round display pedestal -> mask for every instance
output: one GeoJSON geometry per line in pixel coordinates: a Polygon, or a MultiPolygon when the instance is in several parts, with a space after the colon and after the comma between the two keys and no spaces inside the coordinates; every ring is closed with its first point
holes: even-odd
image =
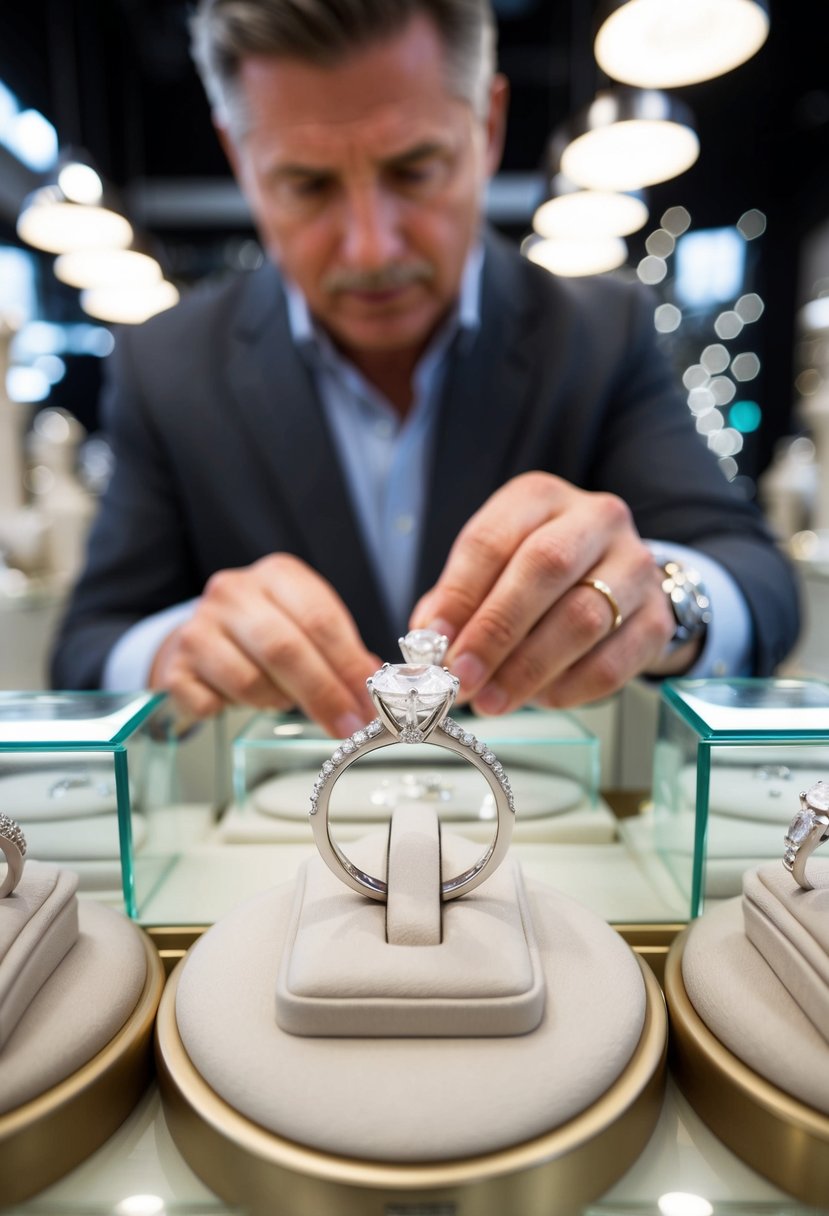
{"type": "Polygon", "coordinates": [[[682,972],[683,952],[690,928],[685,930],[675,941],[667,956],[664,987],[670,1015],[672,1067],[683,1093],[716,1136],[753,1169],[806,1204],[824,1205],[829,1191],[829,1118],[784,1092],[755,1072],[724,1046],[699,1016],[686,993],[682,972]]]}
{"type": "Polygon", "coordinates": [[[280,1137],[251,1122],[217,1095],[192,1065],[180,1039],[174,1010],[181,963],[167,984],[159,1010],[156,1033],[157,1066],[167,1120],[175,1142],[194,1172],[223,1199],[262,1216],[291,1216],[298,1211],[325,1212],[327,1216],[383,1216],[399,1205],[442,1205],[455,1216],[473,1216],[494,1211],[520,1211],[523,1216],[549,1216],[554,1198],[557,1216],[579,1212],[585,1203],[604,1192],[625,1172],[647,1143],[661,1109],[666,1053],[666,1014],[660,987],[646,965],[642,964],[647,1002],[645,1024],[637,1049],[619,1079],[601,1099],[579,1116],[547,1134],[505,1150],[456,1161],[398,1166],[331,1155],[280,1137]]]}
{"type": "Polygon", "coordinates": [[[152,1028],[164,984],[164,967],[153,944],[136,927],[134,931],[141,936],[146,962],[146,978],[136,1007],[113,1039],[88,1062],[52,1088],[23,1105],[0,1116],[0,1158],[9,1165],[0,1171],[0,1207],[26,1200],[62,1177],[93,1153],[117,1129],[138,1102],[152,1074],[152,1028]]]}

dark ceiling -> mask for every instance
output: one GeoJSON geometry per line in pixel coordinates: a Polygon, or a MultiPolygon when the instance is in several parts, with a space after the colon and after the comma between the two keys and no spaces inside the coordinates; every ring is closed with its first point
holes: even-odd
{"type": "MultiPolygon", "coordinates": [[[[102,170],[130,199],[139,183],[158,185],[173,179],[227,179],[228,171],[211,130],[207,106],[189,59],[186,23],[190,0],[8,0],[0,5],[0,76],[25,104],[38,108],[56,124],[62,142],[85,145],[102,170]]],[[[767,303],[766,329],[782,347],[769,369],[766,390],[777,403],[781,431],[791,402],[791,346],[798,252],[803,236],[829,215],[829,73],[825,36],[814,25],[823,6],[800,0],[776,0],[769,40],[753,60],[721,79],[676,91],[697,118],[702,150],[698,163],[686,174],[649,192],[653,219],[677,202],[689,208],[695,228],[733,224],[749,207],[764,210],[769,220],[758,273],[767,303]]],[[[512,85],[512,112],[503,169],[512,174],[538,171],[551,127],[589,99],[600,82],[591,53],[592,4],[584,0],[499,0],[500,59],[512,85]]],[[[168,269],[183,279],[209,271],[229,230],[245,231],[245,221],[210,216],[206,194],[204,214],[167,221],[156,216],[152,233],[167,256],[168,269]]],[[[0,222],[0,239],[15,239],[9,218],[0,222]]]]}

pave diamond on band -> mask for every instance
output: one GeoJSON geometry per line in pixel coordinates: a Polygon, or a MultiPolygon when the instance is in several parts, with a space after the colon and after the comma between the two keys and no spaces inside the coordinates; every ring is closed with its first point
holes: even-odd
{"type": "Polygon", "coordinates": [[[22,830],[15,820],[0,812],[0,851],[5,857],[7,865],[6,874],[0,886],[0,899],[12,894],[18,884],[23,872],[27,847],[25,836],[22,830]]]}
{"type": "MultiPolygon", "coordinates": [[[[437,664],[410,663],[385,666],[366,682],[379,715],[340,744],[323,764],[312,790],[310,812],[313,833],[320,855],[332,871],[349,887],[376,900],[385,901],[389,892],[385,881],[362,871],[347,858],[331,836],[328,809],[333,785],[352,763],[374,750],[400,743],[406,745],[426,743],[454,752],[478,769],[487,781],[494,797],[496,812],[495,838],[483,855],[471,868],[441,883],[443,900],[460,897],[481,884],[503,859],[509,847],[515,812],[514,796],[503,766],[489,747],[446,715],[457,695],[459,680],[437,664]]],[[[429,631],[414,631],[427,637],[418,638],[417,647],[406,648],[411,635],[400,641],[404,654],[429,657],[445,652],[445,639],[429,631]]]]}
{"type": "Polygon", "coordinates": [[[800,808],[793,818],[784,840],[786,846],[782,863],[803,889],[810,890],[814,888],[806,874],[806,864],[810,856],[820,844],[829,839],[829,782],[819,781],[800,795],[800,808]]]}

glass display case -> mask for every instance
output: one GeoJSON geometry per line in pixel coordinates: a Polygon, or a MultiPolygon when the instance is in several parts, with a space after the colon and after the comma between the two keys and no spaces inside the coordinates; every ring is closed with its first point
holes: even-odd
{"type": "Polygon", "coordinates": [[[121,858],[137,854],[146,844],[148,828],[145,810],[153,780],[142,741],[164,698],[154,694],[2,692],[0,696],[0,806],[20,824],[27,838],[29,858],[64,864],[79,874],[80,890],[120,904],[122,885],[121,858]]]}
{"type": "Polygon", "coordinates": [[[223,750],[209,745],[210,760],[206,768],[188,758],[210,726],[180,736],[163,694],[98,692],[0,692],[0,807],[20,824],[26,837],[29,857],[59,864],[78,873],[81,893],[125,909],[134,917],[175,863],[175,858],[212,825],[215,792],[222,784],[213,767],[223,750]]]}
{"type": "MultiPolygon", "coordinates": [[[[458,711],[453,718],[496,754],[512,784],[517,809],[514,840],[603,843],[614,836],[614,822],[599,798],[599,742],[586,727],[565,712],[526,710],[497,719],[477,719],[458,711]]],[[[330,816],[339,837],[350,839],[386,823],[397,805],[428,803],[436,808],[446,828],[476,839],[488,840],[495,815],[494,799],[484,778],[455,753],[427,744],[385,747],[367,756],[343,775],[331,800],[330,816]]],[[[259,714],[251,720],[233,742],[233,803],[222,820],[220,835],[228,843],[310,841],[309,798],[317,775],[337,745],[314,725],[285,715],[259,714]]]]}
{"type": "Polygon", "coordinates": [[[812,679],[691,679],[666,682],[663,688],[653,770],[653,804],[648,825],[656,853],[687,902],[688,916],[698,916],[706,901],[740,895],[742,875],[747,868],[784,855],[784,837],[799,804],[799,794],[829,774],[829,683],[812,679]]]}

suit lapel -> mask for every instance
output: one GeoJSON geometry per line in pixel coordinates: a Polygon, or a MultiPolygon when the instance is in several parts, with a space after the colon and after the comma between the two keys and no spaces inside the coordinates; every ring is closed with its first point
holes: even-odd
{"type": "Polygon", "coordinates": [[[310,372],[291,340],[284,299],[276,272],[270,267],[252,276],[237,328],[232,336],[228,373],[242,424],[246,427],[255,459],[263,462],[273,479],[275,497],[283,501],[303,542],[305,559],[337,588],[354,616],[366,644],[379,653],[388,654],[390,629],[382,607],[383,602],[359,533],[347,489],[310,372]]]}

